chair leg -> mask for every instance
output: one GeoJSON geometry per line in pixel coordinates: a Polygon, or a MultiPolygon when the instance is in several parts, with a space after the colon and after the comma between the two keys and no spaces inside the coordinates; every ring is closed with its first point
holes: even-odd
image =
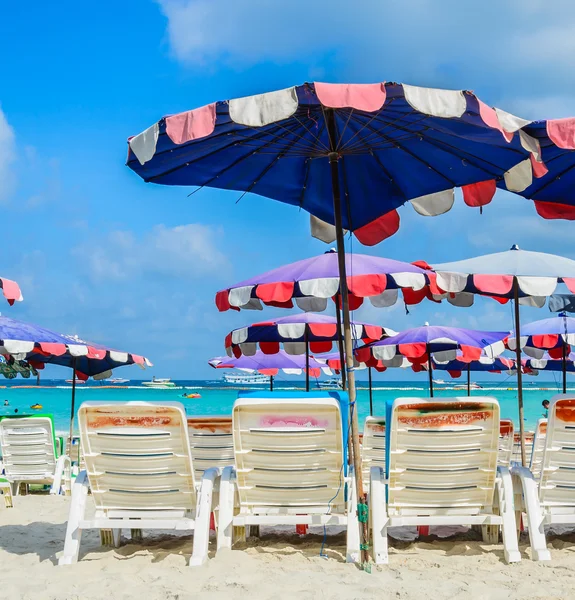
{"type": "Polygon", "coordinates": [[[347,515],[347,536],[346,562],[351,563],[359,563],[361,558],[360,543],[360,528],[357,513],[357,501],[355,479],[353,472],[349,484],[350,496],[348,504],[347,515]]]}
{"type": "Polygon", "coordinates": [[[12,508],[13,506],[13,501],[12,490],[10,484],[6,482],[2,484],[2,490],[4,498],[6,508],[12,508]]]}
{"type": "Polygon", "coordinates": [[[546,544],[546,540],[544,530],[542,511],[539,502],[536,483],[531,472],[527,469],[518,465],[512,469],[513,478],[518,478],[521,484],[522,490],[523,503],[525,510],[533,560],[542,561],[546,561],[551,560],[551,556],[546,544]]]}
{"type": "Polygon", "coordinates": [[[131,529],[131,542],[136,544],[142,542],[143,538],[142,530],[140,529],[131,529]]]}
{"type": "Polygon", "coordinates": [[[496,482],[496,492],[498,495],[498,508],[502,521],[501,529],[503,541],[505,559],[507,563],[518,562],[521,560],[516,532],[516,521],[514,511],[514,505],[513,501],[514,497],[513,486],[509,468],[501,465],[498,469],[498,478],[496,482]]]}
{"type": "Polygon", "coordinates": [[[382,469],[378,467],[372,467],[370,474],[370,493],[371,503],[370,510],[372,522],[373,559],[376,564],[388,564],[389,559],[388,554],[388,544],[387,525],[388,521],[385,490],[385,486],[382,469]]]}
{"type": "Polygon", "coordinates": [[[121,534],[122,530],[120,529],[111,529],[113,545],[115,548],[119,548],[121,544],[121,534]]]}
{"type": "Polygon", "coordinates": [[[217,551],[224,549],[231,549],[232,545],[233,535],[234,492],[234,482],[235,476],[233,467],[226,467],[223,471],[220,481],[219,510],[218,526],[217,531],[217,551]]]}
{"type": "Polygon", "coordinates": [[[78,558],[81,538],[81,531],[79,524],[85,514],[89,486],[86,472],[84,471],[77,477],[73,487],[70,510],[65,538],[64,551],[62,556],[59,560],[59,565],[70,564],[77,562],[78,558]]]}
{"type": "Polygon", "coordinates": [[[190,566],[199,566],[205,563],[208,557],[210,521],[213,508],[212,504],[213,490],[215,481],[220,473],[218,468],[210,468],[205,471],[203,475],[197,501],[193,542],[193,550],[190,562],[190,566]]]}

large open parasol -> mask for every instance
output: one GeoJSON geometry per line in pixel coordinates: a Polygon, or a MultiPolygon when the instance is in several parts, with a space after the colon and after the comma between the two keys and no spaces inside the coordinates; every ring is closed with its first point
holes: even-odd
{"type": "MultiPolygon", "coordinates": [[[[255,356],[258,350],[265,354],[275,354],[279,352],[281,343],[285,352],[290,355],[304,355],[308,360],[311,354],[331,352],[333,341],[338,341],[341,337],[341,330],[336,318],[325,315],[313,313],[301,313],[257,323],[234,330],[226,336],[225,343],[226,351],[229,356],[255,356]]],[[[380,326],[359,322],[351,322],[351,334],[353,339],[365,343],[376,341],[395,334],[395,331],[380,326]]],[[[306,367],[306,390],[309,391],[309,369],[306,367]]]]}
{"type": "MultiPolygon", "coordinates": [[[[558,314],[558,316],[533,322],[522,326],[519,347],[526,354],[535,359],[543,359],[546,353],[551,360],[555,360],[562,365],[563,378],[563,393],[566,393],[566,375],[568,358],[572,348],[575,344],[575,318],[569,317],[564,313],[558,314]]],[[[516,337],[509,337],[508,346],[511,350],[516,350],[516,337]]],[[[540,368],[544,370],[545,366],[540,368]]]]}
{"type": "MultiPolygon", "coordinates": [[[[259,194],[309,211],[313,235],[327,242],[337,240],[350,405],[355,406],[355,391],[343,230],[351,230],[362,243],[372,245],[397,232],[400,222],[397,208],[409,202],[418,213],[428,217],[449,211],[454,203],[454,188],[462,185],[464,202],[478,208],[492,201],[497,182],[504,181],[508,190],[523,191],[542,170],[538,142],[519,129],[528,123],[502,110],[491,108],[467,91],[441,90],[390,83],[361,85],[313,83],[253,96],[225,101],[166,117],[129,140],[128,166],[146,181],[160,184],[219,188],[259,194]]],[[[365,503],[361,470],[357,411],[353,411],[351,431],[359,503],[365,503]]]]}
{"type": "Polygon", "coordinates": [[[433,397],[433,372],[432,359],[439,361],[449,361],[459,358],[464,361],[479,360],[482,354],[493,357],[500,355],[505,349],[504,341],[509,336],[509,332],[482,331],[452,327],[425,325],[426,326],[406,330],[395,335],[370,344],[357,349],[355,353],[357,360],[369,366],[400,366],[400,362],[405,358],[414,365],[427,369],[429,376],[430,397],[433,397]]]}
{"type": "Polygon", "coordinates": [[[41,369],[46,364],[55,364],[73,369],[70,432],[70,440],[72,439],[73,431],[76,378],[85,379],[91,376],[104,379],[110,376],[112,369],[126,365],[136,364],[144,368],[153,364],[145,357],[109,348],[105,346],[84,341],[75,336],[67,336],[36,325],[0,316],[0,354],[10,356],[17,360],[25,360],[36,369],[41,369]]]}
{"type": "MultiPolygon", "coordinates": [[[[455,262],[434,265],[437,286],[453,298],[456,305],[459,298],[462,305],[472,304],[474,294],[490,296],[504,303],[511,298],[514,302],[515,335],[521,338],[520,313],[519,306],[522,304],[531,306],[542,307],[548,297],[552,295],[560,282],[564,283],[570,291],[575,291],[575,261],[567,258],[545,253],[522,250],[514,245],[510,250],[455,262]]],[[[521,369],[517,369],[518,389],[519,419],[521,441],[522,463],[526,464],[524,432],[524,417],[522,379],[521,369]]],[[[521,348],[519,344],[515,347],[517,364],[521,362],[521,348]]]]}

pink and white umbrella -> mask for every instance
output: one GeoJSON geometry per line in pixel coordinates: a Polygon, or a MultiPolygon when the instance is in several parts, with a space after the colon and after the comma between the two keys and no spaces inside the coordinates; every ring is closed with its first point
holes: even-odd
{"type": "Polygon", "coordinates": [[[4,278],[0,277],[0,288],[4,296],[10,305],[12,305],[17,301],[22,301],[23,297],[20,289],[18,284],[14,281],[4,278]]]}

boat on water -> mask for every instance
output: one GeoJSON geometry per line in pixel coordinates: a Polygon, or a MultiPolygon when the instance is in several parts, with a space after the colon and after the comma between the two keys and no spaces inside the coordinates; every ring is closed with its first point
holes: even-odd
{"type": "MultiPolygon", "coordinates": [[[[76,378],[75,381],[75,384],[78,385],[85,384],[86,382],[87,381],[76,378]]],[[[66,379],[65,382],[69,384],[70,384],[74,383],[74,380],[72,379],[66,379]]]]}
{"type": "Polygon", "coordinates": [[[316,383],[317,388],[323,390],[342,390],[341,380],[336,377],[322,381],[318,380],[316,383]]]}
{"type": "Polygon", "coordinates": [[[121,378],[109,378],[111,379],[102,380],[100,383],[103,385],[118,385],[128,383],[131,381],[129,379],[121,378]]]}
{"type": "MultiPolygon", "coordinates": [[[[474,382],[470,382],[469,389],[474,390],[478,390],[483,389],[482,386],[474,382]]],[[[456,384],[453,389],[456,390],[467,390],[468,387],[467,384],[456,384]]]]}
{"type": "Polygon", "coordinates": [[[441,379],[433,379],[433,384],[438,385],[448,385],[446,384],[448,383],[441,379]]]}
{"type": "Polygon", "coordinates": [[[268,385],[270,380],[269,376],[257,373],[244,374],[238,373],[224,373],[223,378],[224,383],[228,384],[241,385],[268,385]]]}
{"type": "Polygon", "coordinates": [[[168,389],[177,387],[175,386],[177,385],[168,378],[157,378],[153,377],[151,381],[142,381],[142,385],[149,388],[168,389]]]}

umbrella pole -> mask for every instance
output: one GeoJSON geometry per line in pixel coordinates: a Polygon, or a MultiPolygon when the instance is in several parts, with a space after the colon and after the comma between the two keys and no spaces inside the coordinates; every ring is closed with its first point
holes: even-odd
{"type": "Polygon", "coordinates": [[[519,290],[517,278],[514,277],[513,287],[514,297],[515,334],[516,338],[516,353],[517,373],[518,395],[519,423],[521,452],[521,464],[526,467],[525,433],[524,435],[524,412],[523,401],[521,355],[521,348],[520,341],[521,337],[520,326],[519,297],[519,290]]]}
{"type": "Polygon", "coordinates": [[[306,379],[306,392],[310,392],[310,388],[309,365],[309,345],[308,338],[307,327],[306,325],[305,342],[305,357],[306,379]]]}
{"type": "Polygon", "coordinates": [[[337,338],[340,357],[340,371],[342,387],[342,390],[346,391],[346,372],[344,367],[345,363],[344,343],[342,336],[342,328],[340,306],[340,295],[336,293],[336,322],[337,326],[338,338],[337,338]]]}
{"type": "Polygon", "coordinates": [[[270,375],[270,391],[273,391],[273,377],[274,376],[270,375]]]}
{"type": "Polygon", "coordinates": [[[347,383],[351,413],[351,436],[352,440],[354,473],[358,503],[358,517],[361,524],[360,535],[362,562],[367,563],[369,559],[368,552],[368,516],[362,476],[358,418],[357,414],[353,348],[352,343],[345,257],[344,235],[341,216],[341,205],[338,162],[339,156],[335,149],[337,142],[337,135],[333,109],[326,109],[326,119],[331,148],[335,151],[329,152],[335,224],[342,305],[344,333],[344,344],[347,374],[347,383]]]}
{"type": "Polygon", "coordinates": [[[368,366],[368,372],[369,392],[370,412],[370,416],[373,416],[373,404],[372,383],[372,368],[368,366]]]}
{"type": "Polygon", "coordinates": [[[429,393],[431,398],[435,397],[434,396],[433,385],[433,373],[432,368],[431,355],[429,349],[429,345],[427,345],[428,360],[428,364],[429,386],[429,393]]]}
{"type": "Polygon", "coordinates": [[[72,362],[73,370],[72,387],[71,410],[70,426],[69,437],[69,441],[67,445],[67,453],[71,458],[71,448],[72,444],[74,423],[75,405],[76,379],[76,358],[74,358],[72,362]]]}
{"type": "Polygon", "coordinates": [[[567,386],[567,381],[566,383],[567,376],[566,355],[566,342],[563,342],[562,360],[563,390],[563,394],[566,394],[567,386]]]}
{"type": "Polygon", "coordinates": [[[468,363],[467,374],[467,387],[468,395],[470,398],[471,394],[471,390],[470,371],[470,363],[468,363]]]}

